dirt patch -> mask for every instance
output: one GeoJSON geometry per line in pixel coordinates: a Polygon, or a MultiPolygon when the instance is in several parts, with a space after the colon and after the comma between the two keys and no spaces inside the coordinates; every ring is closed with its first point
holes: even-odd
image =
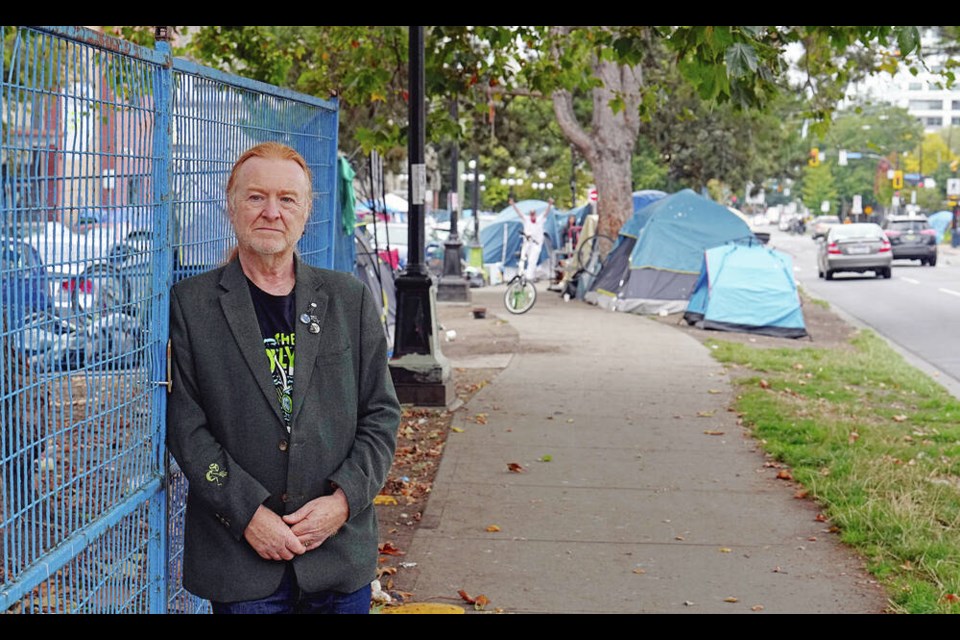
{"type": "Polygon", "coordinates": [[[745,344],[759,348],[792,348],[847,349],[851,348],[849,341],[859,330],[836,313],[825,303],[813,300],[801,293],[802,310],[805,324],[809,336],[804,338],[787,338],[759,335],[752,333],[710,330],[701,329],[687,323],[681,313],[664,316],[650,316],[659,321],[673,326],[700,341],[705,342],[712,339],[745,344]]]}

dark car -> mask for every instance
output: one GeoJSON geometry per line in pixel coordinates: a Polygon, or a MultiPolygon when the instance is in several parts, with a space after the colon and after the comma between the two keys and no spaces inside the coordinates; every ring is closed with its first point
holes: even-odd
{"type": "Polygon", "coordinates": [[[25,317],[32,313],[50,308],[51,302],[48,295],[46,271],[39,253],[27,243],[17,237],[3,237],[0,241],[0,305],[4,311],[4,322],[9,323],[8,330],[22,326],[25,317]]]}
{"type": "Polygon", "coordinates": [[[913,216],[895,216],[886,218],[882,225],[885,234],[890,241],[893,258],[900,259],[919,260],[922,265],[936,266],[938,253],[935,229],[930,224],[926,216],[920,215],[913,216]]]}

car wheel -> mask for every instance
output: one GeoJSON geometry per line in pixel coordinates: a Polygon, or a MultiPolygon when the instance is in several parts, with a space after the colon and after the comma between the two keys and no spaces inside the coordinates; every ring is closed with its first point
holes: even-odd
{"type": "Polygon", "coordinates": [[[824,272],[824,276],[826,280],[833,280],[833,271],[829,269],[828,269],[824,272]]]}
{"type": "Polygon", "coordinates": [[[932,267],[936,266],[937,260],[937,256],[933,256],[927,260],[927,264],[932,267]]]}
{"type": "Polygon", "coordinates": [[[882,277],[885,279],[890,279],[892,276],[892,267],[885,267],[881,272],[882,277]]]}

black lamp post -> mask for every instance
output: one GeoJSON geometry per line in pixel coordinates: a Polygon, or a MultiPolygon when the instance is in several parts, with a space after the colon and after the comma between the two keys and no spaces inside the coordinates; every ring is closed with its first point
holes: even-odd
{"type": "MultiPolygon", "coordinates": [[[[458,228],[459,194],[459,143],[454,139],[451,151],[451,181],[449,190],[450,196],[450,227],[449,234],[444,244],[443,270],[438,284],[437,299],[441,301],[469,301],[470,295],[467,281],[463,278],[461,262],[462,248],[463,244],[459,237],[458,228]]],[[[458,117],[458,104],[455,98],[451,105],[451,114],[455,122],[458,117]]]]}
{"type": "Polygon", "coordinates": [[[440,351],[433,282],[423,261],[424,245],[424,217],[426,184],[425,145],[425,115],[424,26],[410,26],[409,31],[409,148],[408,152],[409,176],[408,260],[406,268],[396,277],[396,325],[394,351],[389,366],[398,397],[401,402],[427,406],[449,406],[455,398],[454,384],[450,378],[450,364],[440,351]]]}

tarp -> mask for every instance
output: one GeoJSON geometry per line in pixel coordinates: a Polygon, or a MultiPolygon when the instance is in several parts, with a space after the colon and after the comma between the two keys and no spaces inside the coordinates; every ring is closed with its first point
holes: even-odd
{"type": "Polygon", "coordinates": [[[644,208],[649,217],[639,234],[635,245],[630,253],[629,268],[616,290],[601,290],[595,285],[603,280],[604,270],[615,267],[608,261],[583,299],[589,302],[611,309],[641,314],[679,312],[684,310],[699,274],[704,250],[734,240],[755,238],[748,224],[725,207],[688,189],[685,189],[656,201],[644,208]]]}
{"type": "Polygon", "coordinates": [[[745,243],[734,242],[705,250],[700,273],[683,316],[687,323],[705,329],[753,333],[778,337],[798,338],[807,336],[799,295],[793,274],[792,259],[787,255],[753,241],[745,243]]]}
{"type": "Polygon", "coordinates": [[[928,216],[928,221],[936,232],[936,238],[937,244],[943,243],[946,230],[951,225],[953,214],[951,211],[943,210],[945,211],[939,211],[928,216]]]}

